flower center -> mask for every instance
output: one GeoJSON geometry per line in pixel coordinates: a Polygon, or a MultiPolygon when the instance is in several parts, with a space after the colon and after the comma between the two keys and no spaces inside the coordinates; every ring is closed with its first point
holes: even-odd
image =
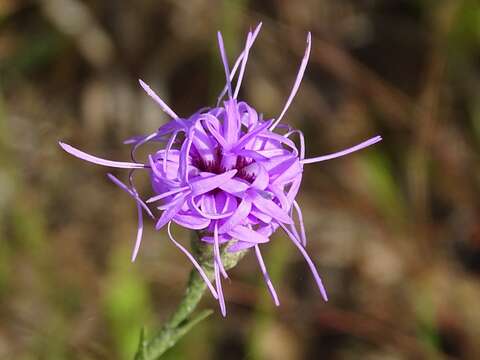
{"type": "Polygon", "coordinates": [[[214,153],[214,160],[206,160],[196,151],[192,152],[191,157],[192,165],[202,172],[208,172],[216,174],[221,174],[229,170],[236,169],[237,171],[236,177],[244,180],[251,183],[255,180],[255,175],[247,171],[247,167],[253,163],[254,161],[246,158],[242,156],[237,156],[235,165],[231,168],[227,169],[222,165],[222,160],[223,156],[222,151],[220,147],[216,147],[214,153]]]}

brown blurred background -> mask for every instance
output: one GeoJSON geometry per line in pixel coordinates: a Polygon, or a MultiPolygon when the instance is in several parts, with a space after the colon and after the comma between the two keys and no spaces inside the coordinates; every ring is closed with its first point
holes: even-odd
{"type": "MultiPolygon", "coordinates": [[[[188,1],[0,0],[0,359],[132,359],[142,325],[151,331],[165,320],[182,295],[191,264],[167,239],[165,231],[155,232],[149,221],[139,257],[133,265],[129,260],[136,230],[136,207],[129,197],[105,178],[106,169],[77,160],[58,149],[59,138],[89,152],[111,159],[128,160],[129,150],[121,141],[130,136],[153,132],[167,118],[136,83],[141,76],[183,117],[206,105],[213,105],[224,80],[214,32],[223,31],[230,61],[241,51],[248,29],[263,20],[263,29],[251,53],[241,96],[267,116],[277,116],[289,92],[304,50],[306,32],[313,31],[313,50],[306,77],[285,121],[305,131],[308,156],[338,151],[380,133],[385,141],[348,157],[306,167],[299,201],[304,211],[310,253],[318,265],[331,297],[327,304],[322,301],[303,258],[280,232],[265,247],[266,260],[282,303],[278,309],[272,303],[252,254],[242,261],[225,284],[229,316],[222,320],[215,302],[208,295],[200,306],[215,308],[215,314],[192,331],[164,357],[170,359],[480,359],[480,166],[480,3],[475,0],[394,0],[272,0],[262,1],[194,0],[188,1]]],[[[150,194],[148,180],[143,178],[142,193],[150,194]]],[[[177,238],[188,239],[188,233],[176,228],[177,238]]]]}

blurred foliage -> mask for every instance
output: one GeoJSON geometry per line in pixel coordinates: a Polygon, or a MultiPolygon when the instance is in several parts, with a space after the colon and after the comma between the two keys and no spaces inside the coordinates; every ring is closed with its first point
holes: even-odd
{"type": "MultiPolygon", "coordinates": [[[[379,133],[385,140],[375,147],[344,158],[307,167],[299,200],[303,210],[309,250],[319,267],[330,294],[329,304],[323,304],[301,255],[278,233],[262,251],[282,304],[274,307],[252,254],[231,272],[231,282],[225,284],[229,315],[225,320],[217,313],[195,329],[164,356],[169,359],[480,359],[479,309],[480,287],[480,3],[475,0],[375,0],[229,1],[225,0],[163,1],[0,0],[0,359],[130,359],[135,350],[140,328],[158,328],[181,297],[191,265],[149,222],[138,260],[132,264],[129,259],[136,228],[135,206],[126,195],[105,180],[105,169],[85,164],[62,153],[56,143],[61,138],[83,149],[111,159],[127,159],[130,151],[120,143],[131,135],[149,133],[167,118],[137,86],[137,77],[144,79],[179,113],[185,115],[214,102],[224,80],[214,33],[223,31],[230,60],[243,48],[247,29],[263,20],[263,30],[251,51],[242,96],[266,116],[277,116],[292,83],[303,52],[306,31],[313,33],[312,57],[302,87],[285,119],[305,132],[308,155],[330,153],[379,133]]],[[[148,180],[139,178],[143,194],[150,194],[148,180]]],[[[202,306],[216,307],[215,301],[207,298],[202,306]]]]}

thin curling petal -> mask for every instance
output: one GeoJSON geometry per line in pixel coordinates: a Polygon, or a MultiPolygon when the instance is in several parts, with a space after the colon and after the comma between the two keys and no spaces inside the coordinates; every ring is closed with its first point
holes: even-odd
{"type": "Polygon", "coordinates": [[[75,148],[63,142],[59,142],[60,147],[65,151],[70,154],[76,157],[89,162],[100,165],[108,167],[130,169],[141,169],[149,167],[139,163],[123,162],[113,161],[100,158],[89,154],[75,148]]]}
{"type": "Polygon", "coordinates": [[[139,78],[139,83],[141,86],[145,91],[161,108],[167,114],[174,119],[178,119],[179,118],[177,114],[156,94],[145,82],[140,79],[139,78]]]}
{"type": "Polygon", "coordinates": [[[304,223],[303,219],[303,215],[300,207],[296,200],[294,200],[293,203],[294,209],[296,210],[300,226],[300,236],[301,242],[304,247],[306,247],[306,235],[304,223]]]}
{"type": "Polygon", "coordinates": [[[117,178],[113,175],[109,173],[107,175],[109,179],[126,192],[133,197],[136,201],[146,212],[153,220],[154,216],[151,211],[148,207],[139,197],[137,193],[133,190],[129,188],[117,178]]]}
{"type": "Polygon", "coordinates": [[[244,74],[246,65],[248,60],[249,51],[252,43],[252,35],[249,31],[247,38],[245,48],[243,53],[244,53],[242,62],[236,86],[233,97],[236,99],[238,95],[240,89],[244,74]]]}
{"type": "Polygon", "coordinates": [[[220,31],[218,31],[217,34],[218,43],[222,61],[223,64],[226,77],[227,87],[230,100],[231,99],[233,94],[232,93],[231,83],[230,76],[228,61],[224,45],[223,38],[220,31]]]}
{"type": "Polygon", "coordinates": [[[170,138],[167,144],[166,151],[165,149],[165,154],[163,158],[163,169],[165,173],[167,170],[167,163],[169,154],[176,139],[178,134],[178,131],[175,131],[170,138]]]}
{"type": "Polygon", "coordinates": [[[305,156],[305,141],[304,136],[302,131],[298,130],[292,130],[290,131],[283,136],[288,137],[293,134],[297,133],[299,137],[300,141],[300,160],[303,160],[305,156]]]}
{"type": "Polygon", "coordinates": [[[224,233],[229,231],[233,228],[241,223],[250,213],[252,205],[250,199],[243,199],[238,206],[234,213],[229,217],[225,223],[220,226],[219,231],[220,233],[224,233]]]}
{"type": "Polygon", "coordinates": [[[214,260],[218,265],[219,269],[222,274],[224,278],[228,278],[228,275],[225,270],[222,261],[220,253],[219,242],[218,225],[215,221],[214,230],[214,260]]]}
{"type": "Polygon", "coordinates": [[[260,195],[256,195],[253,202],[258,209],[264,213],[268,215],[281,222],[288,224],[292,224],[293,222],[286,211],[281,208],[271,200],[266,199],[260,195]]]}
{"type": "Polygon", "coordinates": [[[288,99],[287,100],[282,111],[277,119],[269,129],[272,130],[279,124],[292,102],[299,88],[306,68],[310,54],[311,48],[311,33],[309,32],[307,36],[307,47],[298,72],[295,82],[288,99]]]}
{"type": "Polygon", "coordinates": [[[214,270],[215,282],[217,290],[218,295],[218,299],[221,311],[222,316],[225,317],[226,315],[226,307],[222,287],[220,274],[219,267],[216,261],[214,261],[214,270]]]}
{"type": "MultiPolygon", "coordinates": [[[[238,68],[243,60],[243,59],[245,55],[245,49],[244,49],[237,59],[231,72],[230,77],[230,82],[232,81],[235,75],[238,68]]],[[[257,26],[253,32],[250,47],[252,46],[256,39],[261,29],[262,25],[261,21],[257,26]]],[[[221,92],[217,99],[217,106],[218,106],[228,90],[228,84],[226,84],[224,88],[221,92]]]]}
{"type": "Polygon", "coordinates": [[[211,221],[210,219],[206,219],[199,217],[194,214],[181,214],[179,213],[173,217],[173,221],[178,224],[186,228],[188,228],[194,230],[200,230],[204,229],[208,227],[211,221]]]}
{"type": "Polygon", "coordinates": [[[211,292],[214,298],[218,300],[218,296],[217,292],[208,278],[208,277],[205,272],[200,265],[195,259],[191,253],[177,241],[176,241],[171,232],[171,222],[169,222],[167,226],[167,231],[170,239],[174,244],[177,247],[185,254],[192,263],[193,265],[197,270],[211,292]]]}
{"type": "Polygon", "coordinates": [[[136,152],[140,146],[141,146],[152,140],[157,136],[157,132],[155,132],[141,139],[134,144],[131,150],[131,159],[135,162],[137,162],[136,157],[136,152]]]}
{"type": "Polygon", "coordinates": [[[165,198],[176,194],[183,191],[187,191],[191,188],[188,186],[183,186],[185,187],[176,188],[158,195],[152,197],[146,200],[146,203],[150,203],[158,201],[165,198]]]}
{"type": "Polygon", "coordinates": [[[325,288],[316,268],[315,265],[308,254],[305,249],[301,244],[298,239],[296,239],[294,235],[287,229],[285,225],[281,224],[280,225],[287,234],[292,241],[302,254],[306,261],[313,275],[322,296],[325,301],[328,301],[328,297],[325,288]]]}
{"type": "Polygon", "coordinates": [[[258,245],[255,245],[255,252],[262,274],[267,285],[269,291],[273,299],[276,306],[279,306],[280,304],[278,296],[275,290],[272,282],[270,278],[267,270],[262,256],[258,245]]]}
{"type": "Polygon", "coordinates": [[[219,214],[215,213],[208,213],[204,211],[201,210],[198,205],[195,201],[194,197],[190,197],[187,201],[188,205],[192,211],[196,213],[198,215],[204,218],[212,220],[222,219],[228,217],[232,215],[232,212],[220,213],[219,214]]]}
{"type": "Polygon", "coordinates": [[[256,136],[267,128],[268,128],[271,123],[271,121],[267,121],[262,124],[261,124],[256,127],[251,131],[248,132],[240,138],[238,142],[237,142],[232,150],[233,151],[239,150],[243,148],[249,141],[256,137],[256,136]]]}
{"type": "Polygon", "coordinates": [[[159,230],[171,220],[180,210],[185,201],[185,196],[181,196],[171,204],[171,206],[163,212],[160,218],[157,222],[155,227],[157,229],[155,230],[159,230]]]}
{"type": "Polygon", "coordinates": [[[137,234],[135,243],[134,248],[132,253],[131,262],[134,262],[138,254],[140,246],[142,241],[143,233],[143,218],[142,209],[139,203],[137,201],[137,211],[138,223],[137,234]]]}
{"type": "Polygon", "coordinates": [[[142,206],[151,218],[155,218],[154,217],[149,208],[145,204],[139,197],[135,189],[130,189],[123,183],[121,181],[111,174],[107,174],[110,180],[132,196],[136,200],[137,214],[137,232],[135,244],[132,253],[131,262],[134,262],[138,254],[139,249],[142,241],[143,233],[143,217],[142,206]]]}
{"type": "Polygon", "coordinates": [[[306,164],[314,163],[328,160],[340,157],[357,151],[370,146],[381,141],[383,137],[379,136],[376,136],[372,138],[359,144],[347,149],[331,154],[302,160],[301,163],[306,164]]]}
{"type": "Polygon", "coordinates": [[[258,232],[251,229],[246,226],[241,225],[237,225],[235,228],[231,229],[228,233],[233,238],[246,242],[253,243],[267,243],[269,240],[269,238],[263,235],[258,232]]]}

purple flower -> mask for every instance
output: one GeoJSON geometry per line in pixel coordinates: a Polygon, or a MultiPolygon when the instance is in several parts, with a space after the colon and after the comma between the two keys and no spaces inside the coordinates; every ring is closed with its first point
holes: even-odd
{"type": "Polygon", "coordinates": [[[270,280],[260,250],[262,244],[269,242],[271,236],[279,227],[284,231],[306,260],[323,298],[327,301],[327,294],[313,262],[306,251],[306,239],[301,209],[295,199],[300,187],[304,165],[323,161],[342,156],[379,142],[381,137],[377,136],[351,148],[332,154],[306,159],[303,132],[280,123],[298,90],[307,64],[311,47],[311,34],[307,35],[307,47],[291,92],[278,118],[266,119],[247,103],[237,99],[250,50],[261,28],[260,23],[254,31],[249,31],[244,49],[230,71],[220,31],[217,38],[227,81],[215,107],[203,109],[187,118],[181,118],[160,99],[150,87],[140,80],[140,85],[172,119],[152,134],[129,139],[124,143],[132,145],[132,162],[120,162],[107,160],[90,155],[60,141],[60,146],[68,153],[87,161],[109,167],[130,169],[129,184],[125,184],[109,173],[111,180],[134,198],[138,213],[138,230],[132,260],[137,256],[143,232],[143,212],[155,220],[157,230],[167,227],[169,238],[191,261],[201,275],[214,297],[219,300],[222,315],[226,314],[225,302],[222,291],[221,276],[227,277],[220,254],[220,245],[226,245],[229,252],[236,252],[253,248],[267,285],[275,303],[279,305],[278,297],[270,280]],[[213,245],[215,286],[209,280],[199,263],[173,236],[171,230],[172,222],[199,232],[201,241],[213,245]],[[133,183],[133,175],[138,168],[149,173],[154,195],[145,201],[141,199],[133,183]],[[149,161],[139,162],[135,156],[136,149],[148,142],[160,143],[159,150],[147,156],[149,161]],[[156,217],[149,207],[150,203],[162,212],[156,217]],[[300,147],[290,138],[298,135],[300,147]],[[232,81],[238,71],[238,76],[234,89],[232,81]],[[226,94],[228,99],[221,103],[226,94]],[[294,222],[295,214],[299,224],[294,222]]]}

